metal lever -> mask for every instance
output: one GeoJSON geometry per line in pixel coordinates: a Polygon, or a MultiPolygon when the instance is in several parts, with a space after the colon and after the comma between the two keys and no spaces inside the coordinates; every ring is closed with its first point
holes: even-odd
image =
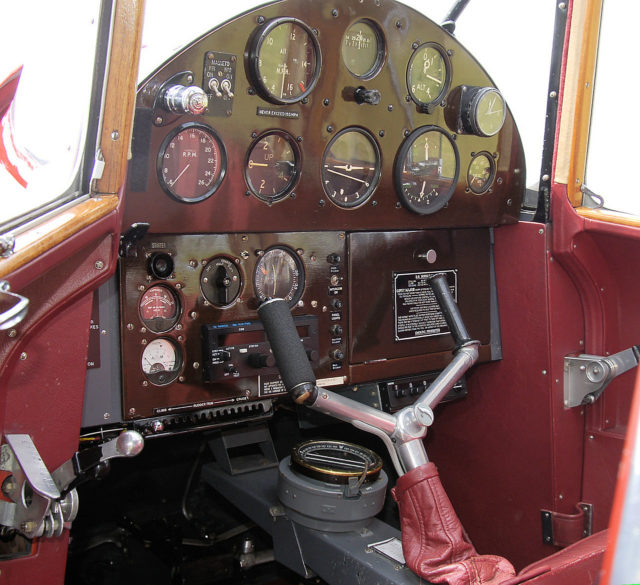
{"type": "Polygon", "coordinates": [[[619,375],[637,366],[639,362],[640,346],[635,346],[607,357],[585,354],[574,356],[568,356],[564,358],[564,408],[570,408],[582,405],[594,403],[613,379],[619,375]]]}
{"type": "Polygon", "coordinates": [[[66,526],[74,520],[78,511],[78,497],[75,488],[81,481],[88,479],[88,472],[115,457],[129,457],[137,455],[142,449],[144,443],[141,435],[134,431],[126,431],[116,438],[97,447],[77,453],[50,474],[30,436],[25,434],[10,434],[5,436],[7,443],[1,446],[0,469],[1,488],[0,495],[0,525],[18,531],[28,538],[60,536],[66,526]]]}
{"type": "Polygon", "coordinates": [[[4,330],[12,328],[23,320],[27,314],[29,303],[29,299],[25,297],[12,292],[10,292],[10,284],[6,281],[0,281],[0,298],[4,296],[11,297],[11,300],[14,304],[0,314],[0,330],[4,330]]]}

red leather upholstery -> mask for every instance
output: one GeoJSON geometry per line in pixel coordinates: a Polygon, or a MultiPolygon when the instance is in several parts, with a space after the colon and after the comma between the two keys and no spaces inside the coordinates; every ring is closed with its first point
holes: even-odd
{"type": "Polygon", "coordinates": [[[597,583],[607,542],[607,529],[582,540],[524,568],[516,578],[507,581],[501,585],[515,585],[519,584],[534,585],[592,585],[597,583]]]}
{"type": "Polygon", "coordinates": [[[421,466],[400,477],[392,493],[399,506],[401,523],[403,552],[408,566],[418,575],[433,583],[447,583],[451,585],[474,585],[485,584],[496,585],[516,575],[512,565],[504,558],[491,555],[478,555],[463,529],[461,524],[442,485],[436,467],[432,462],[421,466]]]}

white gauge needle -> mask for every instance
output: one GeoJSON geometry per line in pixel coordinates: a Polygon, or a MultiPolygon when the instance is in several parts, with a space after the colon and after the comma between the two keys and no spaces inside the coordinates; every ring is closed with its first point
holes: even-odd
{"type": "Polygon", "coordinates": [[[442,80],[439,79],[430,75],[426,75],[427,78],[439,84],[440,85],[442,84],[442,80]]]}
{"type": "Polygon", "coordinates": [[[422,197],[424,196],[424,192],[426,184],[426,181],[423,181],[422,186],[422,187],[420,194],[419,193],[420,197],[422,197]]]}
{"type": "Polygon", "coordinates": [[[280,95],[281,93],[281,98],[284,97],[284,88],[286,73],[286,65],[283,69],[282,79],[281,90],[280,95]]]}
{"type": "Polygon", "coordinates": [[[374,170],[370,167],[357,166],[353,166],[349,164],[345,165],[335,165],[335,168],[340,169],[347,171],[358,170],[374,170]]]}
{"type": "Polygon", "coordinates": [[[368,185],[369,184],[365,181],[361,179],[345,174],[339,172],[329,168],[328,167],[327,171],[340,176],[368,185]]]}
{"type": "Polygon", "coordinates": [[[186,165],[186,166],[179,174],[170,184],[170,186],[174,186],[181,177],[188,169],[190,167],[190,163],[186,165]]]}

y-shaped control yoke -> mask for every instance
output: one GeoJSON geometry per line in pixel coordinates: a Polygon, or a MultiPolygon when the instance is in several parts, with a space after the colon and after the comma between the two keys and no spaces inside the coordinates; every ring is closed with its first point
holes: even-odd
{"type": "Polygon", "coordinates": [[[451,292],[445,274],[436,274],[430,280],[430,284],[446,320],[455,343],[454,358],[432,383],[418,401],[392,415],[365,405],[316,385],[316,380],[287,304],[283,299],[268,300],[259,307],[258,313],[263,323],[285,386],[296,402],[352,424],[356,427],[380,437],[387,447],[399,475],[429,462],[422,440],[434,418],[432,410],[464,374],[477,360],[479,342],[470,338],[451,292]]]}

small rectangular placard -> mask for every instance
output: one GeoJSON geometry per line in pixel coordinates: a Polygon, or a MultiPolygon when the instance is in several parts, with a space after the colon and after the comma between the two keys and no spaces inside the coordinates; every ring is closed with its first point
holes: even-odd
{"type": "Polygon", "coordinates": [[[395,537],[389,539],[368,545],[368,549],[374,551],[388,559],[393,561],[399,565],[404,566],[406,563],[403,553],[401,541],[395,537]]]}
{"type": "Polygon", "coordinates": [[[457,274],[455,270],[446,271],[398,273],[393,273],[394,311],[395,341],[409,340],[446,334],[449,329],[432,289],[428,282],[430,276],[441,273],[446,275],[453,296],[457,303],[457,274]]]}
{"type": "Polygon", "coordinates": [[[271,108],[262,107],[258,106],[256,112],[258,116],[267,117],[279,118],[294,119],[299,119],[300,113],[296,111],[282,110],[271,108]]]}

